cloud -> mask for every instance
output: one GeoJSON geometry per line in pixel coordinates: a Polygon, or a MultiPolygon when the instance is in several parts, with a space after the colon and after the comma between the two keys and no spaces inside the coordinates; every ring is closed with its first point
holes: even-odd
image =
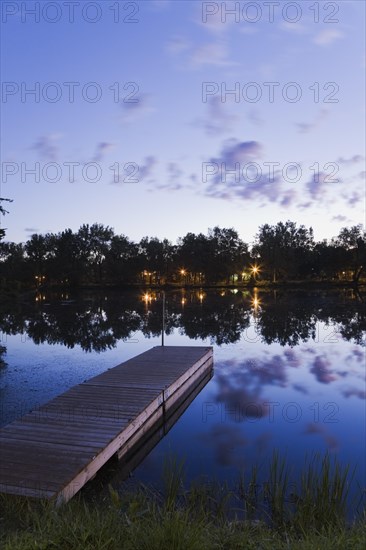
{"type": "Polygon", "coordinates": [[[172,54],[175,55],[180,54],[190,49],[191,47],[191,43],[186,39],[184,37],[176,36],[171,39],[167,44],[167,51],[172,54]]]}
{"type": "Polygon", "coordinates": [[[312,130],[318,127],[321,122],[327,117],[328,113],[327,109],[322,109],[318,114],[313,122],[309,123],[295,123],[298,128],[299,133],[307,133],[312,130]]]}
{"type": "Polygon", "coordinates": [[[140,181],[146,179],[151,176],[154,167],[157,163],[157,161],[156,157],[152,156],[147,156],[144,160],[144,164],[140,166],[139,173],[139,177],[140,181]]]}
{"type": "Polygon", "coordinates": [[[35,144],[30,148],[36,150],[42,159],[48,162],[53,162],[57,161],[59,152],[59,148],[58,147],[57,142],[61,136],[60,134],[49,134],[51,135],[41,136],[35,144]]]}
{"type": "Polygon", "coordinates": [[[165,10],[171,6],[171,0],[150,0],[149,5],[152,6],[155,11],[161,11],[165,10]]]}
{"type": "Polygon", "coordinates": [[[204,129],[207,135],[214,136],[230,131],[234,122],[239,118],[235,115],[229,114],[225,109],[219,96],[215,96],[210,98],[207,103],[208,111],[205,117],[197,120],[194,124],[204,129]]]}
{"type": "Polygon", "coordinates": [[[337,163],[342,164],[348,165],[352,165],[356,164],[365,160],[365,157],[361,155],[357,154],[347,159],[342,157],[340,157],[337,159],[337,163]]]}
{"type": "Polygon", "coordinates": [[[224,142],[220,155],[211,159],[208,163],[203,166],[203,183],[207,180],[205,195],[215,198],[249,200],[256,199],[280,203],[283,199],[285,204],[292,202],[293,198],[291,194],[287,194],[286,199],[281,191],[281,176],[277,173],[271,174],[268,168],[257,162],[262,154],[262,147],[260,143],[255,141],[239,142],[233,138],[224,142]]]}
{"type": "Polygon", "coordinates": [[[248,120],[253,124],[257,126],[259,126],[263,125],[263,119],[261,118],[259,113],[258,110],[254,109],[253,109],[249,111],[248,116],[248,120]]]}
{"type": "Polygon", "coordinates": [[[137,120],[149,115],[156,111],[156,109],[150,106],[150,98],[147,94],[142,94],[137,97],[133,98],[131,96],[131,100],[134,99],[135,101],[120,102],[123,110],[122,119],[123,122],[133,122],[137,120]]]}
{"type": "Polygon", "coordinates": [[[218,41],[216,42],[212,42],[196,46],[190,54],[189,59],[189,65],[195,69],[201,68],[206,65],[210,66],[232,66],[237,64],[229,59],[229,49],[227,45],[224,41],[218,41]]]}
{"type": "MultiPolygon", "coordinates": [[[[322,172],[320,172],[313,175],[311,179],[306,183],[306,188],[308,192],[313,200],[318,200],[321,195],[324,195],[330,184],[331,185],[335,185],[328,180],[329,174],[322,172]]],[[[308,203],[309,205],[312,203],[308,203]]]]}
{"type": "MultiPolygon", "coordinates": [[[[187,189],[192,187],[192,183],[186,183],[193,181],[191,177],[187,176],[184,171],[181,167],[177,162],[171,161],[166,164],[166,175],[161,183],[160,179],[158,183],[149,191],[160,190],[177,191],[183,189],[187,189]]],[[[154,163],[156,162],[154,159],[154,163]]]]}
{"type": "Polygon", "coordinates": [[[313,39],[313,42],[321,46],[327,46],[331,44],[335,41],[339,39],[343,38],[344,34],[340,31],[337,29],[328,28],[322,30],[318,33],[317,33],[313,39]]]}
{"type": "Polygon", "coordinates": [[[346,200],[348,205],[352,207],[360,205],[365,199],[364,195],[356,191],[349,195],[342,194],[343,198],[347,199],[346,200]]]}
{"type": "Polygon", "coordinates": [[[337,215],[332,217],[332,221],[340,222],[344,222],[349,221],[349,220],[350,219],[345,216],[341,215],[337,215]]]}
{"type": "Polygon", "coordinates": [[[289,31],[290,32],[296,34],[303,35],[307,33],[308,33],[308,28],[298,22],[294,23],[292,23],[288,21],[283,21],[279,26],[281,30],[289,31]]]}
{"type": "Polygon", "coordinates": [[[97,144],[97,145],[95,154],[93,158],[93,162],[101,162],[104,158],[105,154],[114,149],[115,145],[107,142],[101,142],[97,144]]]}

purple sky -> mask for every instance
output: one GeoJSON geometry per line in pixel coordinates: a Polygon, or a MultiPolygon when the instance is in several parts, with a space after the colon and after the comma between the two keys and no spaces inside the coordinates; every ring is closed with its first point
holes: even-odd
{"type": "Polygon", "coordinates": [[[24,241],[34,232],[57,232],[69,227],[76,231],[82,223],[102,223],[137,240],[146,235],[175,240],[189,231],[205,233],[210,226],[235,227],[246,242],[252,241],[259,225],[288,219],[313,227],[316,240],[336,236],[342,227],[365,222],[365,23],[365,3],[348,0],[337,2],[211,2],[168,0],[77,2],[7,2],[2,1],[2,57],[1,196],[15,199],[2,223],[7,229],[7,240],[24,241]]]}

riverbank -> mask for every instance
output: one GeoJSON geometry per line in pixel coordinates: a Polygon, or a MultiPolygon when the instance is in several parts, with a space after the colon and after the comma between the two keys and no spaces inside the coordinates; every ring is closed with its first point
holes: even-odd
{"type": "Polygon", "coordinates": [[[320,549],[325,550],[363,550],[366,542],[366,521],[364,517],[350,526],[329,524],[325,521],[322,528],[308,528],[301,530],[291,523],[277,528],[271,527],[260,521],[230,521],[223,518],[219,508],[225,506],[225,502],[217,503],[217,510],[215,515],[204,509],[204,498],[199,506],[199,493],[195,509],[191,506],[176,508],[158,505],[141,492],[134,495],[126,495],[122,502],[116,497],[98,504],[89,504],[77,499],[57,510],[46,504],[35,506],[28,501],[21,502],[17,499],[1,498],[1,525],[0,546],[5,550],[57,549],[70,550],[163,550],[211,550],[215,548],[225,550],[248,550],[252,549],[271,550],[293,549],[306,550],[320,549]]]}
{"type": "Polygon", "coordinates": [[[316,548],[324,550],[344,549],[363,550],[366,540],[366,520],[363,491],[352,523],[347,522],[347,499],[352,476],[348,467],[342,467],[327,454],[323,457],[317,456],[304,468],[297,494],[288,493],[288,469],[285,462],[274,452],[270,466],[265,499],[258,499],[255,467],[247,483],[242,482],[236,491],[231,490],[224,484],[216,482],[191,484],[189,490],[182,489],[184,478],[183,464],[171,459],[166,460],[164,472],[164,491],[158,491],[144,485],[118,491],[111,487],[98,496],[85,490],[69,503],[55,509],[51,502],[39,502],[8,495],[0,495],[0,517],[1,525],[0,546],[5,550],[58,549],[69,550],[133,550],[204,550],[221,549],[230,550],[251,549],[274,550],[291,549],[312,550],[316,548]]]}
{"type": "Polygon", "coordinates": [[[324,290],[328,289],[353,288],[357,290],[361,290],[366,288],[366,280],[362,280],[357,283],[352,281],[328,280],[299,280],[271,282],[258,280],[254,281],[231,283],[211,283],[185,284],[170,282],[162,284],[152,283],[134,283],[118,284],[100,283],[82,284],[74,286],[46,284],[41,287],[24,289],[21,291],[7,290],[0,294],[5,299],[14,299],[18,298],[25,299],[34,298],[38,293],[53,292],[68,292],[88,290],[152,290],[156,291],[163,290],[195,290],[204,289],[231,290],[235,289],[242,290],[252,290],[256,288],[259,290],[275,290],[279,289],[286,290],[296,289],[313,290],[320,289],[324,290]]]}

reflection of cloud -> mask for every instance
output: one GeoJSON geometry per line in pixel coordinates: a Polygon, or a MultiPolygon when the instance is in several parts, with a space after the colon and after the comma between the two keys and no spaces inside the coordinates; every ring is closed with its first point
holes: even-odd
{"type": "Polygon", "coordinates": [[[354,349],[352,352],[353,354],[356,358],[358,362],[365,362],[365,351],[360,350],[358,349],[354,349]]]}
{"type": "Polygon", "coordinates": [[[261,454],[267,451],[270,442],[273,437],[273,436],[271,432],[264,432],[258,436],[255,441],[255,444],[257,448],[258,453],[261,454]]]}
{"type": "Polygon", "coordinates": [[[309,393],[308,391],[303,385],[299,384],[293,384],[293,386],[292,386],[295,390],[304,394],[308,394],[309,393]]]}
{"type": "Polygon", "coordinates": [[[288,349],[284,351],[284,355],[291,367],[299,367],[301,363],[300,362],[299,357],[298,357],[293,349],[288,349]]]}
{"type": "Polygon", "coordinates": [[[327,46],[331,44],[335,41],[343,37],[344,36],[342,32],[336,29],[332,28],[322,29],[319,33],[318,32],[312,41],[318,45],[325,46],[327,46]]]}
{"type": "Polygon", "coordinates": [[[366,398],[366,391],[364,390],[360,390],[356,389],[352,388],[354,389],[344,390],[342,393],[343,396],[347,398],[354,396],[359,398],[360,399],[365,400],[366,398]]]}
{"type": "Polygon", "coordinates": [[[283,355],[275,355],[267,359],[249,358],[242,362],[234,360],[226,361],[215,366],[216,371],[215,378],[217,385],[217,393],[214,397],[215,402],[221,404],[221,408],[220,413],[222,421],[227,420],[231,420],[237,422],[243,422],[252,419],[259,419],[269,414],[269,404],[262,396],[264,386],[269,385],[274,385],[282,387],[287,387],[288,383],[286,370],[288,367],[288,359],[283,355]]]}
{"type": "Polygon", "coordinates": [[[320,435],[324,440],[327,446],[330,451],[337,451],[339,448],[339,443],[337,439],[326,431],[324,427],[314,423],[309,423],[306,427],[305,431],[303,433],[306,435],[320,435]]]}
{"type": "Polygon", "coordinates": [[[312,366],[310,372],[314,374],[318,382],[322,383],[327,384],[337,379],[338,378],[331,373],[333,372],[329,370],[330,362],[320,356],[317,356],[314,361],[312,366]]]}
{"type": "Polygon", "coordinates": [[[209,434],[202,437],[205,439],[210,439],[215,447],[217,456],[216,457],[220,466],[229,466],[233,465],[237,462],[235,459],[235,451],[240,447],[247,445],[247,441],[243,436],[240,429],[234,425],[222,424],[215,424],[209,434]]]}
{"type": "Polygon", "coordinates": [[[230,130],[233,124],[237,119],[237,117],[226,112],[220,97],[218,96],[214,96],[209,99],[207,103],[208,111],[207,115],[203,118],[197,120],[195,124],[201,127],[203,127],[207,135],[213,136],[224,133],[230,130]]]}

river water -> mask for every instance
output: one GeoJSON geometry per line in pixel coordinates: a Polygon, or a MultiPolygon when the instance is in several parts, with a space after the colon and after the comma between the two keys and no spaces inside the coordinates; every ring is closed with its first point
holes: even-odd
{"type": "MultiPolygon", "coordinates": [[[[229,289],[223,290],[180,290],[166,293],[165,329],[165,345],[212,345],[214,349],[214,375],[167,434],[133,472],[134,479],[149,484],[160,484],[164,461],[168,455],[183,460],[187,479],[214,479],[234,484],[240,475],[248,475],[253,464],[257,464],[264,480],[266,468],[274,450],[285,456],[295,481],[305,458],[315,452],[328,452],[342,463],[356,466],[355,483],[365,488],[365,389],[365,360],[366,332],[365,295],[350,289],[326,291],[271,291],[229,289]]],[[[40,294],[34,302],[3,307],[0,324],[3,363],[0,369],[0,426],[5,424],[79,383],[161,343],[162,311],[162,292],[151,291],[87,292],[76,294],[40,294]]]]}

